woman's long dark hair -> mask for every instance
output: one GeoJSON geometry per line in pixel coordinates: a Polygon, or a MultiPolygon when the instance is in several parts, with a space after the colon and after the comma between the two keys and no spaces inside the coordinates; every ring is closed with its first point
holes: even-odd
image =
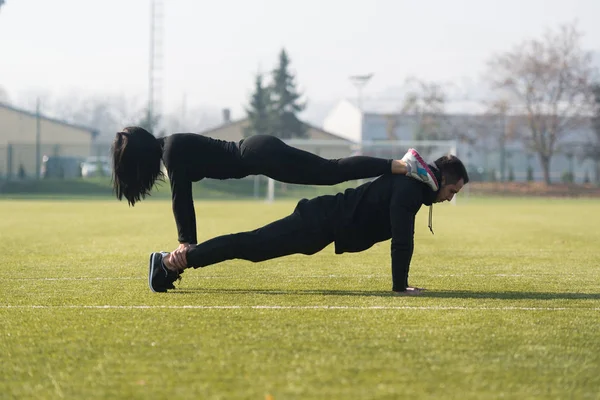
{"type": "Polygon", "coordinates": [[[159,141],[148,131],[140,127],[128,127],[117,133],[111,148],[113,167],[112,181],[114,192],[120,201],[124,196],[131,207],[148,195],[157,180],[164,180],[164,175],[161,169],[162,148],[159,141]]]}

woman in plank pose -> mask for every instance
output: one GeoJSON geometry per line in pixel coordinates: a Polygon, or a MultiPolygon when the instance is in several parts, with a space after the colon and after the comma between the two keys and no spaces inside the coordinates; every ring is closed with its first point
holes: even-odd
{"type": "Polygon", "coordinates": [[[362,156],[354,156],[338,159],[325,159],[312,153],[289,146],[278,138],[270,135],[255,135],[236,142],[219,140],[193,133],[176,133],[163,138],[157,138],[141,127],[128,127],[117,133],[111,148],[113,163],[113,189],[119,201],[125,198],[131,207],[149,194],[157,180],[164,180],[164,175],[161,169],[161,160],[165,165],[172,193],[172,207],[178,232],[179,247],[171,253],[171,259],[176,266],[190,245],[197,245],[196,219],[192,194],[192,184],[205,178],[222,179],[237,179],[252,175],[263,175],[284,183],[312,185],[332,185],[352,180],[371,178],[387,174],[403,174],[428,184],[434,192],[438,190],[438,181],[416,150],[410,149],[402,159],[396,160],[362,156]]]}

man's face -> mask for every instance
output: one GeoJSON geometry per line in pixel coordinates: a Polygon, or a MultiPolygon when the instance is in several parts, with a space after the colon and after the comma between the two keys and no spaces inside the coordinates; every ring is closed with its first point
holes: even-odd
{"type": "Polygon", "coordinates": [[[437,196],[434,202],[438,203],[446,201],[451,201],[455,194],[457,194],[461,190],[464,185],[464,180],[460,179],[457,183],[453,184],[445,184],[445,180],[443,177],[442,181],[442,185],[440,190],[437,195],[437,196]]]}

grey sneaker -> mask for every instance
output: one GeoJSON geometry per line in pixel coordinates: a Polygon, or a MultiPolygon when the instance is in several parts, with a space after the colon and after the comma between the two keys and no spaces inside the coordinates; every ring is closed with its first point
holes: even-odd
{"type": "Polygon", "coordinates": [[[406,162],[408,170],[407,175],[412,178],[418,180],[427,184],[431,187],[434,192],[437,192],[439,188],[437,179],[419,153],[411,147],[403,157],[402,160],[406,162]]]}
{"type": "Polygon", "coordinates": [[[152,292],[165,292],[169,289],[175,289],[173,282],[178,278],[179,274],[166,268],[163,264],[162,259],[170,253],[164,252],[157,252],[150,255],[149,266],[149,287],[152,292]]]}

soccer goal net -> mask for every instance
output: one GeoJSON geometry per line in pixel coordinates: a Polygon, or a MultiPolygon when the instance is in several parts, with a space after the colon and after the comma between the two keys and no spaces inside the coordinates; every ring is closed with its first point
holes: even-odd
{"type": "MultiPolygon", "coordinates": [[[[336,159],[359,155],[376,157],[388,159],[401,159],[409,148],[414,148],[422,155],[426,162],[430,163],[441,156],[449,154],[457,155],[457,143],[453,141],[378,141],[355,143],[343,140],[310,140],[294,139],[284,141],[289,145],[312,153],[327,159],[336,159]]],[[[273,202],[279,194],[284,193],[291,185],[275,181],[269,178],[267,182],[266,201],[273,202]]],[[[349,187],[356,187],[368,180],[358,180],[335,186],[332,190],[339,191],[349,187]]],[[[456,204],[456,195],[452,203],[456,204]]]]}

